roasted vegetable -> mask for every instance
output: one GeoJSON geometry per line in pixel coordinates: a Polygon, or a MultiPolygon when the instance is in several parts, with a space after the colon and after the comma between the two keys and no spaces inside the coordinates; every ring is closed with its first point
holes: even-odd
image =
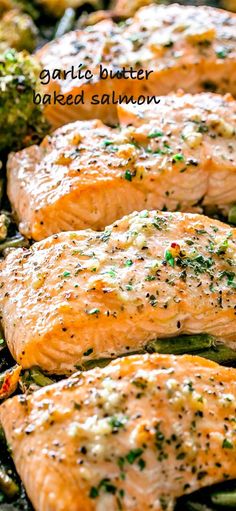
{"type": "Polygon", "coordinates": [[[8,251],[14,248],[27,247],[29,246],[29,241],[23,236],[18,233],[14,236],[10,237],[7,237],[4,241],[0,243],[0,254],[1,256],[3,252],[4,255],[7,255],[7,251],[8,251]]]}
{"type": "Polygon", "coordinates": [[[228,214],[228,221],[233,224],[236,225],[236,205],[235,205],[231,207],[228,214]]]}
{"type": "Polygon", "coordinates": [[[43,115],[41,107],[33,103],[33,92],[37,87],[37,81],[40,70],[33,57],[30,56],[25,52],[18,53],[12,49],[7,51],[4,55],[0,56],[0,117],[1,121],[0,126],[0,153],[6,152],[12,149],[17,150],[23,147],[39,141],[44,137],[48,130],[48,124],[43,115]]]}
{"type": "Polygon", "coordinates": [[[76,17],[76,13],[74,9],[70,8],[67,8],[65,12],[58,24],[55,33],[55,38],[60,37],[71,30],[72,30],[76,17]]]}
{"type": "Polygon", "coordinates": [[[15,482],[7,473],[4,469],[0,467],[0,489],[9,499],[13,499],[18,493],[19,492],[19,488],[17,484],[15,482]]]}
{"type": "Polygon", "coordinates": [[[11,222],[9,213],[4,211],[0,211],[0,245],[2,241],[6,239],[8,231],[8,228],[11,222]]]}
{"type": "MultiPolygon", "coordinates": [[[[29,241],[25,238],[20,233],[16,232],[16,226],[13,219],[11,214],[5,210],[0,210],[0,256],[8,250],[14,248],[25,247],[29,247],[29,241]]],[[[3,180],[0,179],[0,198],[2,198],[3,188],[3,180]]]]}
{"type": "MultiPolygon", "coordinates": [[[[4,182],[2,178],[0,178],[0,205],[2,200],[4,193],[4,182]]],[[[1,164],[1,160],[0,162],[0,172],[1,170],[2,166],[1,164]]],[[[1,212],[0,212],[1,215],[3,213],[1,212]]]]}
{"type": "Polygon", "coordinates": [[[213,336],[206,334],[198,334],[194,335],[182,335],[178,337],[163,339],[157,339],[149,343],[146,348],[146,352],[152,353],[173,354],[177,355],[188,354],[196,354],[203,357],[223,365],[235,365],[236,361],[236,351],[232,349],[228,346],[222,343],[217,342],[213,336]]]}
{"type": "Polygon", "coordinates": [[[232,491],[226,492],[220,492],[213,494],[211,498],[212,502],[218,506],[219,506],[224,509],[228,507],[231,508],[236,509],[236,490],[232,491]]]}
{"type": "MultiPolygon", "coordinates": [[[[152,353],[171,354],[177,355],[192,354],[202,356],[202,357],[216,362],[222,365],[227,365],[236,366],[236,351],[232,349],[224,344],[217,343],[213,336],[206,334],[197,334],[195,335],[181,335],[181,336],[164,339],[155,339],[147,344],[144,350],[139,350],[132,354],[152,353]]],[[[76,366],[78,370],[89,370],[97,366],[100,367],[104,367],[110,363],[112,359],[106,358],[102,358],[94,360],[90,360],[81,365],[76,366]]]]}
{"type": "Polygon", "coordinates": [[[46,386],[51,384],[55,382],[56,381],[51,378],[50,378],[45,375],[36,367],[29,370],[25,370],[20,379],[20,386],[22,390],[23,393],[30,392],[32,392],[38,389],[38,388],[46,386]]]}
{"type": "Polygon", "coordinates": [[[205,505],[201,503],[195,502],[187,502],[187,510],[190,511],[214,511],[212,507],[211,509],[210,507],[205,505]]]}
{"type": "MultiPolygon", "coordinates": [[[[35,1],[32,2],[31,0],[11,0],[12,3],[13,1],[14,7],[18,7],[21,11],[26,13],[29,14],[31,18],[35,21],[40,17],[40,10],[35,1]]],[[[4,0],[6,1],[8,0],[4,0]]]]}
{"type": "Polygon", "coordinates": [[[25,49],[31,52],[35,49],[38,31],[32,19],[28,14],[20,12],[18,9],[13,9],[3,14],[2,18],[0,20],[0,52],[6,51],[10,47],[14,48],[20,51],[25,49]]]}
{"type": "MultiPolygon", "coordinates": [[[[15,366],[1,374],[0,377],[0,400],[8,398],[16,389],[19,381],[19,378],[21,370],[21,366],[15,365],[15,366]]],[[[0,482],[1,480],[1,474],[0,476],[0,482]]],[[[0,489],[1,487],[1,481],[0,483],[0,489]]]]}

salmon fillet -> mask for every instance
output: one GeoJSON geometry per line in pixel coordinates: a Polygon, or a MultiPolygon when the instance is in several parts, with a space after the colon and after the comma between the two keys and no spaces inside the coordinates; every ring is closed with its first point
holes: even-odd
{"type": "Polygon", "coordinates": [[[8,346],[13,356],[23,368],[38,366],[52,373],[67,373],[96,359],[112,358],[146,348],[149,342],[158,337],[162,338],[182,334],[208,333],[234,347],[236,339],[236,246],[236,230],[222,223],[199,215],[175,213],[163,213],[143,211],[126,217],[99,233],[92,230],[62,233],[35,244],[29,249],[18,249],[11,252],[1,264],[0,279],[0,297],[2,320],[8,346]]]}
{"type": "Polygon", "coordinates": [[[160,103],[154,108],[136,108],[128,106],[119,107],[119,115],[122,126],[119,130],[107,127],[100,121],[78,121],[59,129],[51,136],[46,138],[40,146],[33,146],[10,156],[8,163],[8,195],[19,222],[19,229],[27,237],[39,240],[57,232],[90,227],[99,230],[126,214],[135,210],[150,209],[163,209],[201,212],[202,208],[218,208],[225,212],[230,205],[236,203],[235,177],[236,173],[236,103],[229,94],[224,97],[215,94],[203,93],[198,95],[172,95],[160,98],[160,103]]]}
{"type": "Polygon", "coordinates": [[[188,356],[139,355],[115,361],[104,369],[97,368],[86,373],[78,373],[73,377],[39,391],[28,397],[18,396],[8,400],[0,407],[0,417],[17,468],[36,511],[127,511],[172,511],[177,497],[209,485],[236,477],[235,451],[236,447],[235,416],[236,386],[236,369],[224,368],[201,358],[188,356]]]}
{"type": "Polygon", "coordinates": [[[66,123],[79,119],[99,118],[105,122],[112,124],[117,124],[117,105],[111,100],[109,105],[106,98],[102,100],[102,95],[115,93],[114,101],[119,100],[119,95],[133,95],[136,100],[140,96],[164,95],[181,88],[186,92],[196,93],[205,90],[213,90],[222,93],[230,92],[236,95],[236,15],[231,13],[205,6],[184,6],[174,4],[168,5],[151,5],[138,10],[135,16],[120,26],[109,20],[105,20],[83,30],[72,32],[48,44],[37,53],[44,69],[50,71],[51,80],[43,79],[43,93],[51,95],[52,102],[45,107],[46,114],[53,127],[58,127],[66,123]],[[100,65],[114,72],[125,68],[126,72],[143,69],[151,72],[148,78],[134,79],[123,77],[103,80],[100,75],[100,65]],[[54,69],[70,72],[73,65],[75,74],[81,64],[83,73],[90,70],[93,76],[87,79],[81,75],[77,80],[69,73],[65,79],[52,75],[54,69]],[[54,94],[64,94],[65,98],[72,94],[68,105],[54,103],[54,94]],[[74,105],[74,98],[84,90],[84,101],[74,105]],[[98,103],[92,101],[93,95],[98,95],[97,99],[98,103]]]}

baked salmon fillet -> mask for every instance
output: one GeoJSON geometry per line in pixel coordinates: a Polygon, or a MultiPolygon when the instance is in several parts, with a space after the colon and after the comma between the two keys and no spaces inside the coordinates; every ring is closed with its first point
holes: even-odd
{"type": "Polygon", "coordinates": [[[235,14],[205,6],[184,6],[173,4],[171,5],[152,5],[142,8],[131,18],[120,26],[109,20],[105,20],[85,29],[72,32],[40,49],[37,55],[45,71],[42,75],[42,100],[45,93],[51,97],[45,97],[45,112],[53,127],[58,127],[68,122],[80,119],[98,118],[108,123],[117,124],[117,103],[126,95],[136,100],[142,96],[150,98],[154,95],[164,95],[180,88],[187,92],[195,93],[205,90],[236,94],[236,18],[235,14]],[[100,65],[109,72],[105,80],[100,65]],[[120,70],[120,78],[113,75],[120,70]],[[64,95],[64,99],[58,96],[57,94],[64,95]],[[64,77],[64,71],[69,72],[64,77]]]}
{"type": "Polygon", "coordinates": [[[236,369],[224,368],[199,357],[184,356],[180,357],[159,355],[129,356],[113,362],[104,369],[96,368],[86,373],[77,373],[72,377],[36,392],[28,397],[18,396],[8,400],[0,407],[0,417],[17,469],[36,511],[142,511],[172,511],[176,498],[206,486],[236,477],[235,451],[236,447],[235,414],[236,388],[236,369]]]}
{"type": "Polygon", "coordinates": [[[133,108],[125,106],[119,108],[119,115],[122,126],[119,130],[106,127],[100,120],[88,121],[78,121],[59,129],[51,136],[46,138],[40,146],[33,146],[11,155],[8,162],[8,195],[19,222],[19,229],[27,237],[40,240],[50,235],[61,231],[83,229],[89,227],[99,230],[121,217],[135,210],[154,209],[193,211],[201,212],[205,208],[217,208],[224,211],[236,202],[236,189],[235,185],[236,173],[236,101],[229,95],[223,97],[209,92],[196,95],[173,95],[160,97],[160,103],[154,108],[133,108]]]}
{"type": "Polygon", "coordinates": [[[8,346],[13,356],[23,368],[38,366],[52,373],[67,373],[98,359],[111,358],[145,349],[153,339],[186,334],[208,333],[234,347],[236,338],[236,230],[222,223],[199,215],[175,213],[163,213],[143,211],[126,217],[99,233],[92,230],[62,233],[35,244],[29,249],[15,249],[0,265],[0,298],[2,321],[8,346]]]}

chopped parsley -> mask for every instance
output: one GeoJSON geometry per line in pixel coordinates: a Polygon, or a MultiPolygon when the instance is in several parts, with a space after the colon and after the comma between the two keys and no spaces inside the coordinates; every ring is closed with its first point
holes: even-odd
{"type": "Polygon", "coordinates": [[[99,495],[101,489],[102,491],[102,489],[106,492],[115,495],[117,488],[112,484],[110,479],[109,478],[106,478],[102,479],[97,487],[92,486],[89,493],[89,497],[93,499],[97,498],[99,495]]]}
{"type": "Polygon", "coordinates": [[[96,308],[92,308],[94,309],[90,309],[88,312],[89,315],[93,315],[98,314],[100,313],[100,309],[96,308]]]}
{"type": "Polygon", "coordinates": [[[117,431],[119,429],[124,427],[126,422],[126,420],[123,416],[122,418],[115,416],[114,416],[109,419],[109,423],[112,428],[113,431],[117,431]]]}
{"type": "Polygon", "coordinates": [[[101,241],[105,242],[109,241],[111,235],[111,231],[109,230],[105,230],[101,235],[100,237],[101,241]]]}
{"type": "Polygon", "coordinates": [[[236,282],[234,282],[235,277],[235,273],[234,272],[226,271],[222,271],[219,276],[219,277],[221,281],[224,277],[227,278],[227,285],[231,286],[236,287],[236,282]]]}
{"type": "Polygon", "coordinates": [[[90,498],[93,499],[97,498],[99,496],[99,492],[97,488],[95,487],[91,487],[89,495],[90,498]]]}
{"type": "Polygon", "coordinates": [[[217,51],[216,49],[216,56],[220,59],[225,59],[229,53],[229,49],[225,47],[221,48],[220,47],[217,51]]]}
{"type": "Polygon", "coordinates": [[[159,216],[157,216],[154,218],[153,225],[157,230],[161,230],[166,228],[167,226],[167,222],[166,218],[159,216]]]}
{"type": "Polygon", "coordinates": [[[174,257],[173,256],[171,252],[169,251],[171,250],[166,250],[165,255],[165,260],[169,265],[170,263],[170,266],[174,267],[175,263],[174,257]]]}
{"type": "Polygon", "coordinates": [[[229,440],[225,438],[223,441],[222,446],[224,449],[233,449],[233,443],[229,440]]]}
{"type": "Polygon", "coordinates": [[[128,267],[133,265],[133,261],[130,259],[129,259],[125,261],[125,266],[128,267]]]}
{"type": "Polygon", "coordinates": [[[172,160],[174,163],[177,162],[183,162],[185,159],[183,155],[179,153],[178,153],[174,155],[173,154],[172,160]]]}
{"type": "Polygon", "coordinates": [[[157,137],[161,137],[165,134],[161,131],[157,130],[158,131],[154,131],[148,134],[148,138],[150,139],[159,138],[157,137]]]}
{"type": "Polygon", "coordinates": [[[143,454],[143,450],[140,448],[136,448],[138,449],[132,449],[126,456],[126,460],[127,460],[129,464],[132,464],[143,454]]]}
{"type": "Polygon", "coordinates": [[[113,141],[109,140],[104,140],[102,144],[102,145],[106,147],[112,145],[113,143],[113,141]]]}
{"type": "Polygon", "coordinates": [[[67,278],[71,276],[71,275],[70,271],[64,271],[62,275],[62,277],[67,278]]]}
{"type": "Polygon", "coordinates": [[[143,458],[140,458],[138,461],[138,465],[140,469],[140,471],[143,471],[145,469],[146,465],[146,463],[143,458]]]}
{"type": "Polygon", "coordinates": [[[124,176],[126,180],[131,182],[133,178],[134,176],[135,178],[135,173],[134,173],[127,169],[125,172],[124,176]]]}

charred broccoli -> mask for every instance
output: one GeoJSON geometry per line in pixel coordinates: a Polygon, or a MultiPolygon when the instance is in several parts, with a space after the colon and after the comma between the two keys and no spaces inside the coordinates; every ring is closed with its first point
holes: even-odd
{"type": "Polygon", "coordinates": [[[5,1],[10,1],[14,3],[14,7],[18,7],[21,11],[26,13],[30,15],[30,17],[34,20],[38,20],[38,19],[40,16],[40,11],[39,7],[36,3],[36,1],[28,0],[2,0],[5,1]]]}
{"type": "Polygon", "coordinates": [[[17,9],[11,9],[11,10],[4,12],[0,20],[0,54],[10,47],[12,47],[20,51],[25,49],[31,52],[35,49],[37,39],[38,31],[32,19],[28,14],[24,13],[17,9]]]}
{"type": "Polygon", "coordinates": [[[37,87],[37,80],[39,73],[38,64],[33,57],[26,52],[17,53],[16,50],[10,49],[4,55],[0,56],[0,150],[0,154],[5,154],[12,149],[18,150],[24,147],[40,141],[48,131],[49,127],[47,122],[44,117],[41,107],[33,103],[33,92],[37,87]]]}

